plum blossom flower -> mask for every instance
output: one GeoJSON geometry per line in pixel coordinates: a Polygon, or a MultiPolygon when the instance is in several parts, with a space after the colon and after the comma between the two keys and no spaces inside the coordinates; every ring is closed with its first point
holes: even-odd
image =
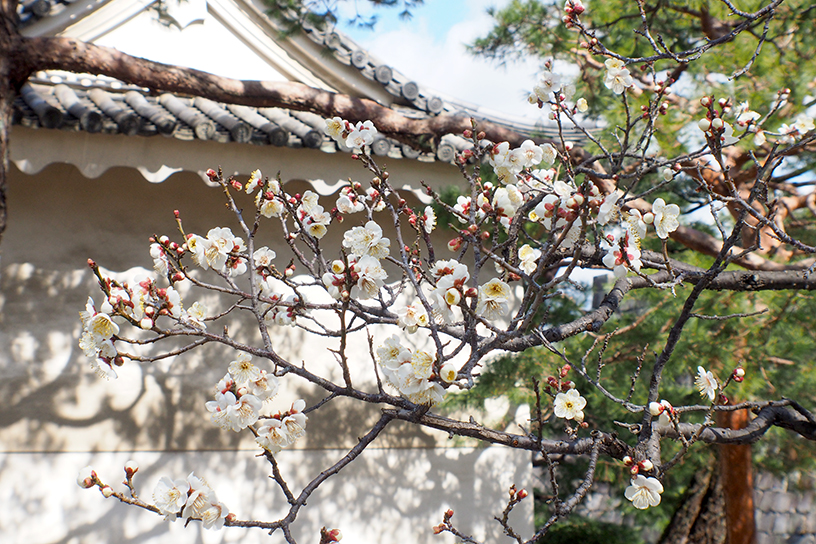
{"type": "Polygon", "coordinates": [[[708,397],[712,402],[715,400],[716,392],[719,387],[718,381],[711,371],[706,371],[703,366],[698,366],[698,374],[695,380],[695,384],[702,397],[708,397]]]}
{"type": "Polygon", "coordinates": [[[635,508],[643,510],[653,506],[658,506],[661,501],[661,494],[664,489],[662,485],[656,478],[648,477],[639,474],[631,480],[631,485],[627,487],[624,494],[626,499],[630,500],[635,508]]]}
{"type": "Polygon", "coordinates": [[[352,270],[358,277],[356,284],[352,287],[351,296],[356,299],[363,300],[375,297],[384,284],[387,274],[380,264],[379,260],[372,256],[364,256],[358,262],[353,265],[352,270]]]}
{"type": "Polygon", "coordinates": [[[210,529],[213,528],[217,530],[223,527],[226,517],[229,513],[228,509],[223,503],[219,502],[215,493],[203,479],[196,477],[191,473],[188,477],[189,488],[187,500],[182,513],[183,518],[197,518],[202,520],[204,528],[210,529]]]}
{"type": "Polygon", "coordinates": [[[235,360],[230,363],[228,367],[229,374],[233,377],[234,381],[241,384],[259,379],[261,376],[261,370],[251,362],[252,356],[245,352],[240,352],[235,360]]]}
{"type": "Polygon", "coordinates": [[[586,99],[582,97],[578,99],[576,103],[576,107],[578,112],[584,113],[589,110],[588,109],[588,104],[586,99]]]}
{"type": "Polygon", "coordinates": [[[263,177],[261,172],[258,168],[250,174],[250,177],[246,184],[245,188],[246,194],[251,194],[258,188],[262,186],[263,182],[263,177]]]}
{"type": "Polygon", "coordinates": [[[181,317],[181,321],[200,329],[206,329],[205,321],[207,314],[207,309],[206,305],[199,301],[195,301],[186,311],[184,311],[181,317]]]}
{"type": "Polygon", "coordinates": [[[546,143],[540,146],[542,150],[542,162],[549,166],[553,165],[557,156],[557,151],[553,145],[546,143]]]}
{"type": "Polygon", "coordinates": [[[150,254],[154,262],[154,269],[160,276],[167,276],[169,267],[169,261],[164,248],[158,243],[152,243],[150,246],[150,254]]]}
{"type": "Polygon", "coordinates": [[[677,229],[679,226],[678,218],[680,213],[680,208],[675,204],[666,205],[665,201],[661,198],[657,198],[654,202],[652,208],[654,219],[653,223],[657,234],[659,238],[664,239],[668,238],[669,234],[677,229]]]}
{"type": "Polygon", "coordinates": [[[346,121],[339,117],[336,116],[331,119],[326,119],[325,121],[326,125],[324,129],[325,133],[330,137],[334,139],[338,142],[342,140],[342,135],[346,128],[346,121]]]}
{"type": "Polygon", "coordinates": [[[426,206],[423,214],[421,217],[424,230],[427,234],[432,233],[436,226],[437,218],[434,209],[430,206],[426,206]]]}
{"type": "Polygon", "coordinates": [[[524,244],[519,250],[518,254],[519,258],[519,266],[526,274],[531,274],[537,269],[537,262],[541,255],[541,250],[532,248],[529,244],[524,244]]]}
{"type": "Polygon", "coordinates": [[[616,278],[624,278],[630,268],[636,272],[639,272],[642,265],[640,249],[627,230],[622,239],[616,238],[610,235],[602,240],[604,246],[607,252],[603,258],[604,265],[612,269],[616,278]]]}
{"type": "Polygon", "coordinates": [[[754,111],[750,110],[749,103],[746,101],[741,103],[737,106],[736,117],[736,121],[738,125],[743,126],[753,123],[757,121],[761,118],[760,114],[754,111]]]}
{"type": "Polygon", "coordinates": [[[575,389],[571,389],[565,393],[561,392],[556,395],[554,402],[554,412],[557,417],[582,422],[584,418],[583,408],[586,406],[587,400],[575,389]]]}
{"type": "Polygon", "coordinates": [[[368,221],[364,227],[355,227],[345,233],[343,241],[343,246],[349,249],[352,255],[359,257],[371,256],[377,259],[382,259],[388,256],[390,248],[390,240],[382,236],[382,228],[374,221],[368,221]]]}
{"type": "Polygon", "coordinates": [[[624,66],[623,62],[618,59],[610,58],[605,61],[607,72],[604,81],[605,86],[616,94],[622,94],[626,88],[633,85],[633,80],[628,69],[624,66]]]}
{"type": "Polygon", "coordinates": [[[293,443],[286,429],[281,420],[273,418],[263,420],[257,430],[258,434],[256,441],[259,446],[272,453],[278,453],[284,448],[293,443]]]}
{"type": "Polygon", "coordinates": [[[153,501],[155,505],[165,517],[165,519],[173,520],[178,512],[182,510],[186,503],[190,486],[186,479],[182,479],[172,480],[168,477],[162,477],[153,492],[153,501]]]}
{"type": "Polygon", "coordinates": [[[377,133],[377,129],[373,125],[372,121],[368,120],[364,122],[358,122],[350,132],[346,138],[345,143],[346,147],[352,148],[363,149],[364,146],[372,144],[377,133]]]}
{"type": "Polygon", "coordinates": [[[494,320],[506,315],[509,311],[510,286],[498,278],[494,278],[479,287],[477,308],[476,312],[489,320],[494,320]]]}
{"type": "Polygon", "coordinates": [[[533,92],[540,102],[547,102],[552,99],[553,93],[558,92],[561,88],[561,77],[558,75],[550,71],[545,71],[540,75],[538,83],[533,87],[533,92]]]}
{"type": "Polygon", "coordinates": [[[398,311],[398,318],[397,325],[411,334],[416,332],[419,327],[424,327],[428,325],[429,319],[424,307],[420,304],[411,304],[413,305],[408,305],[398,311]]]}
{"type": "Polygon", "coordinates": [[[598,224],[603,225],[615,220],[618,214],[619,208],[617,202],[624,194],[621,190],[617,190],[606,196],[600,206],[597,218],[598,224]]]}
{"type": "Polygon", "coordinates": [[[441,367],[440,372],[440,377],[444,382],[448,383],[452,383],[456,378],[457,374],[457,370],[454,364],[449,362],[441,367]]]}

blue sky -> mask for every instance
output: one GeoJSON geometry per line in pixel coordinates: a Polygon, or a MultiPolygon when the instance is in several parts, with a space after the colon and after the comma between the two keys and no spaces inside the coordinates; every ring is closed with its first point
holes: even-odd
{"type": "MultiPolygon", "coordinates": [[[[540,65],[535,61],[513,63],[503,67],[469,55],[465,50],[465,44],[486,33],[492,26],[492,20],[486,13],[487,7],[507,4],[509,0],[426,0],[425,4],[412,10],[413,18],[407,22],[398,18],[399,10],[386,8],[373,9],[365,2],[356,2],[364,13],[377,13],[379,20],[374,30],[361,29],[341,24],[340,29],[381,60],[424,86],[444,94],[508,114],[534,118],[540,116],[540,110],[525,101],[536,80],[540,65]]],[[[347,18],[353,14],[353,2],[339,4],[347,18]]]]}

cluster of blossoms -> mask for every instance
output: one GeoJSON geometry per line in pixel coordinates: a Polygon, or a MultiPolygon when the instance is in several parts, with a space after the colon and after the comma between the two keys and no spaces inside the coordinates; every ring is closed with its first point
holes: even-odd
{"type": "Polygon", "coordinates": [[[224,227],[215,227],[208,232],[206,238],[193,234],[188,235],[186,243],[194,261],[205,270],[211,268],[223,274],[227,274],[231,277],[239,276],[246,272],[247,262],[242,253],[246,251],[246,247],[242,239],[233,235],[231,229],[224,227]]]}
{"type": "Polygon", "coordinates": [[[127,322],[133,323],[146,330],[152,329],[159,316],[166,316],[188,326],[203,329],[206,312],[206,307],[198,301],[185,311],[179,294],[173,287],[159,288],[151,278],[141,279],[132,289],[127,283],[121,284],[107,278],[103,280],[107,295],[98,310],[90,296],[84,311],[79,311],[83,327],[78,344],[88,358],[92,358],[92,367],[101,377],[116,379],[117,375],[113,367],[122,365],[123,361],[114,344],[121,325],[127,322]]]}
{"type": "Polygon", "coordinates": [[[154,504],[167,519],[173,521],[180,517],[186,520],[193,519],[201,519],[204,528],[219,530],[223,525],[230,512],[225,504],[219,501],[214,490],[207,483],[204,479],[197,477],[192,473],[185,479],[172,480],[167,477],[162,477],[154,490],[153,495],[154,504]]]}
{"type": "Polygon", "coordinates": [[[390,240],[382,235],[382,229],[375,221],[369,221],[363,226],[354,227],[345,233],[342,245],[347,250],[348,265],[341,259],[333,261],[330,272],[326,272],[322,278],[323,283],[330,295],[336,299],[346,299],[352,297],[358,300],[364,300],[376,297],[387,278],[387,274],[380,261],[388,256],[390,252],[390,240]]]}
{"type": "Polygon", "coordinates": [[[206,408],[211,414],[212,421],[223,429],[237,432],[255,423],[260,417],[264,402],[272,398],[278,391],[279,385],[278,378],[259,368],[251,362],[251,356],[245,352],[241,352],[236,359],[229,364],[228,372],[216,385],[215,400],[206,403],[206,408]]]}
{"type": "Polygon", "coordinates": [[[456,379],[457,371],[454,365],[449,362],[444,365],[436,373],[434,357],[428,352],[421,350],[414,351],[401,345],[399,337],[392,334],[376,352],[380,368],[387,383],[393,386],[406,398],[415,404],[432,405],[439,403],[444,398],[445,390],[442,383],[449,384],[456,379]]]}
{"type": "Polygon", "coordinates": [[[350,122],[339,117],[335,117],[326,121],[325,133],[336,141],[352,149],[363,149],[365,145],[371,145],[377,134],[377,130],[371,121],[358,122],[354,126],[350,122]]]}
{"type": "Polygon", "coordinates": [[[576,19],[586,10],[581,0],[566,0],[562,20],[567,28],[571,28],[574,26],[576,19]]]}
{"type": "Polygon", "coordinates": [[[299,399],[292,404],[289,410],[278,413],[268,418],[263,419],[257,429],[256,442],[263,448],[271,453],[276,453],[296,442],[301,437],[305,435],[307,416],[302,412],[305,408],[305,400],[299,399]]]}

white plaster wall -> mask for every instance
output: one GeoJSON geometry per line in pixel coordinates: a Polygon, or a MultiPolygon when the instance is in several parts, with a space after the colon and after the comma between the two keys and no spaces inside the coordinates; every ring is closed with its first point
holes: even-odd
{"type": "MultiPolygon", "coordinates": [[[[80,329],[78,314],[89,294],[101,299],[85,260],[91,256],[107,269],[118,272],[151,267],[147,237],[176,231],[172,211],[179,208],[188,232],[204,233],[215,225],[237,226],[224,208],[221,190],[207,187],[195,173],[179,173],[158,184],[147,183],[134,168],[112,168],[96,179],[84,178],[74,166],[53,164],[30,176],[14,170],[9,185],[10,223],[0,248],[0,392],[5,402],[0,414],[0,528],[0,542],[66,543],[105,542],[274,542],[261,531],[230,529],[215,533],[163,522],[152,515],[106,501],[96,491],[82,491],[75,483],[77,469],[91,463],[111,485],[121,481],[123,463],[132,457],[142,466],[137,481],[140,493],[149,498],[159,476],[184,477],[192,470],[208,479],[230,509],[243,518],[279,515],[280,498],[268,479],[269,467],[256,454],[251,438],[221,431],[210,423],[204,404],[231,359],[228,352],[215,346],[156,365],[126,364],[116,381],[99,380],[76,344],[80,329]]],[[[397,422],[374,445],[383,448],[365,452],[363,459],[327,483],[302,513],[298,528],[305,542],[315,541],[320,526],[340,527],[349,542],[426,542],[445,509],[453,506],[461,529],[497,541],[500,532],[492,517],[501,512],[509,485],[531,486],[529,455],[500,448],[481,450],[433,447],[448,443],[445,436],[397,422]]],[[[340,400],[310,415],[307,438],[279,457],[284,471],[300,486],[341,456],[377,417],[377,409],[340,400]]],[[[281,354],[326,369],[325,343],[309,341],[293,329],[282,329],[274,341],[281,354]]],[[[287,382],[280,403],[302,396],[312,403],[320,398],[315,389],[287,382]]],[[[517,528],[522,532],[532,529],[532,500],[519,507],[517,528]]],[[[235,337],[252,339],[252,328],[237,322],[230,327],[235,337]]],[[[338,247],[340,238],[325,239],[325,247],[338,247]]],[[[258,160],[255,164],[268,172],[275,169],[258,160]]],[[[261,242],[272,244],[276,237],[269,233],[261,242]]],[[[175,140],[154,139],[170,147],[175,140]]],[[[305,169],[316,167],[303,160],[305,169]]]]}

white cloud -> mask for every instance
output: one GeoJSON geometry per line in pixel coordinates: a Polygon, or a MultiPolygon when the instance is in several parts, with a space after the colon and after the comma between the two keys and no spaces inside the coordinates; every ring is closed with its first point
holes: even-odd
{"type": "Polygon", "coordinates": [[[485,12],[486,7],[495,3],[488,0],[468,1],[468,8],[457,21],[452,21],[444,36],[435,36],[430,29],[440,27],[440,21],[430,21],[419,12],[412,23],[396,29],[370,33],[370,39],[365,33],[354,32],[354,38],[380,60],[424,86],[455,98],[505,113],[533,118],[540,117],[540,111],[525,100],[536,81],[540,68],[537,61],[509,62],[503,67],[487,60],[469,55],[464,45],[489,32],[493,21],[485,12]]]}

